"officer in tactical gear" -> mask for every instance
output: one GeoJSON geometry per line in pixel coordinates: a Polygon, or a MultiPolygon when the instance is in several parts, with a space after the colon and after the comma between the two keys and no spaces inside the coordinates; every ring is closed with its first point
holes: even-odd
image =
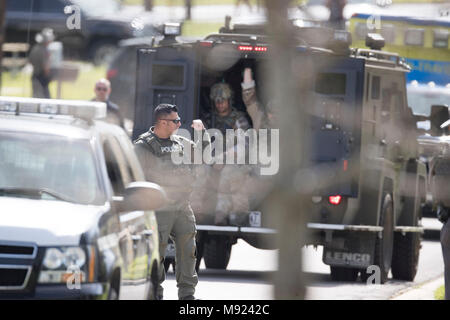
{"type": "Polygon", "coordinates": [[[220,130],[225,137],[226,129],[235,129],[240,128],[245,130],[249,128],[249,124],[244,112],[236,110],[233,106],[233,92],[228,83],[217,83],[212,86],[210,93],[210,100],[214,107],[214,108],[210,113],[206,114],[204,119],[205,125],[209,128],[215,128],[220,130]]]}
{"type": "MultiPolygon", "coordinates": [[[[230,215],[235,217],[240,220],[239,216],[246,215],[253,207],[257,206],[268,193],[272,186],[270,179],[262,177],[257,173],[260,166],[245,164],[239,165],[226,165],[222,170],[219,181],[217,205],[216,206],[215,224],[220,225],[225,225],[230,215]]],[[[254,130],[276,128],[276,117],[274,114],[275,103],[271,102],[267,104],[266,109],[262,107],[257,98],[256,91],[251,68],[245,68],[243,73],[242,92],[242,96],[247,112],[252,120],[254,130]]],[[[227,152],[233,152],[232,149],[227,152]]]]}
{"type": "MultiPolygon", "coordinates": [[[[136,153],[144,169],[147,180],[157,183],[163,187],[167,194],[169,201],[165,207],[156,212],[159,234],[161,263],[159,269],[159,284],[157,290],[157,298],[162,299],[163,295],[163,288],[161,284],[165,280],[164,257],[170,235],[175,242],[176,252],[176,278],[178,289],[178,296],[180,300],[193,300],[198,279],[195,268],[196,264],[196,231],[195,218],[189,202],[189,198],[195,178],[194,171],[191,164],[175,164],[172,160],[173,153],[177,153],[181,158],[190,147],[190,155],[194,154],[193,149],[199,146],[201,139],[195,142],[175,134],[182,123],[176,106],[168,104],[160,104],[155,108],[153,118],[156,124],[134,141],[136,153]]],[[[200,137],[207,138],[205,144],[209,143],[209,137],[205,131],[201,120],[194,120],[191,126],[195,130],[201,133],[200,137]]]]}

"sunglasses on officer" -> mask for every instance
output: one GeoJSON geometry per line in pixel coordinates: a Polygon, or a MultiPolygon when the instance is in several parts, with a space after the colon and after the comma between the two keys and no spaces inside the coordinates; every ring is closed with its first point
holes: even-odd
{"type": "Polygon", "coordinates": [[[108,90],[107,87],[96,87],[95,89],[98,91],[102,91],[106,92],[108,90]]]}
{"type": "Polygon", "coordinates": [[[181,118],[176,118],[178,119],[159,119],[162,120],[171,121],[175,124],[177,124],[181,122],[181,118]]]}

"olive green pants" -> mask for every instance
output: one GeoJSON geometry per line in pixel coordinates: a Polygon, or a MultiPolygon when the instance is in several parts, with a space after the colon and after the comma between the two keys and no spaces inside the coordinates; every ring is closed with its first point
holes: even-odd
{"type": "Polygon", "coordinates": [[[195,269],[196,261],[196,241],[195,243],[196,231],[195,218],[192,210],[189,206],[189,210],[177,211],[172,211],[156,212],[156,217],[158,225],[159,239],[159,248],[161,259],[159,269],[159,281],[157,295],[163,298],[163,288],[161,284],[165,281],[164,258],[168,243],[169,237],[171,235],[175,243],[176,251],[176,278],[178,290],[178,296],[180,299],[190,295],[194,295],[196,286],[198,282],[197,274],[195,269]]]}

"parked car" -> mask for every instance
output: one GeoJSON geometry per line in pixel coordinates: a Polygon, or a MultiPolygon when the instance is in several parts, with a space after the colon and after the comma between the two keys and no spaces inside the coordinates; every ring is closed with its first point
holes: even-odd
{"type": "Polygon", "coordinates": [[[6,42],[22,42],[34,44],[36,34],[46,27],[53,29],[56,35],[56,40],[63,42],[65,56],[90,60],[97,64],[108,62],[117,47],[117,43],[122,39],[133,37],[149,36],[154,35],[158,32],[153,26],[154,20],[150,14],[141,14],[137,16],[133,13],[124,12],[116,0],[7,0],[6,13],[6,42]],[[77,14],[75,7],[79,9],[79,27],[74,19],[77,14]]]}
{"type": "Polygon", "coordinates": [[[159,243],[156,219],[153,210],[164,204],[165,194],[158,185],[145,181],[144,175],[129,138],[120,127],[93,118],[106,116],[106,107],[105,103],[28,98],[0,97],[0,205],[2,209],[0,221],[0,298],[27,299],[72,299],[79,298],[102,299],[152,299],[156,297],[156,283],[159,261],[159,243]]]}

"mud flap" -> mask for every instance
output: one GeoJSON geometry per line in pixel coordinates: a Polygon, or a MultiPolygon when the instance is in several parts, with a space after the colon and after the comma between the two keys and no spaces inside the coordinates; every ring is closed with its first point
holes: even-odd
{"type": "Polygon", "coordinates": [[[323,255],[322,259],[324,263],[331,266],[350,267],[365,269],[374,263],[374,254],[375,242],[377,234],[372,232],[353,232],[345,234],[340,233],[333,236],[333,241],[329,243],[324,244],[323,255]]]}

